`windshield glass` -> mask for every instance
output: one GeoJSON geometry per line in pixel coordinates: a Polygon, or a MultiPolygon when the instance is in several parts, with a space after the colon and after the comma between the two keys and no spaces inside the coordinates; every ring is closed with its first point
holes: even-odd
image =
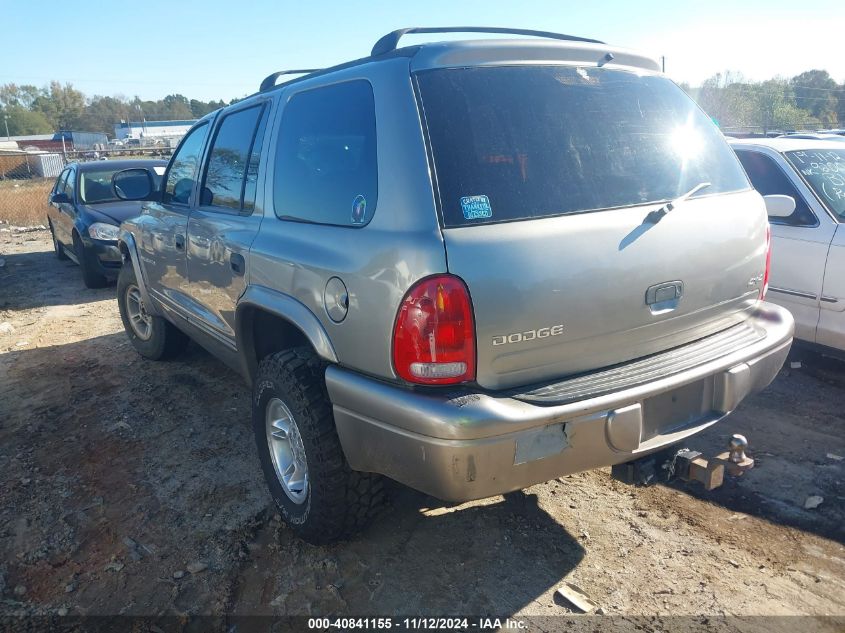
{"type": "Polygon", "coordinates": [[[750,186],[738,161],[713,122],[674,83],[664,78],[617,70],[552,66],[512,66],[429,70],[417,74],[445,227],[510,221],[673,200],[704,182],[711,183],[696,196],[743,190],[750,186]]]}
{"type": "Polygon", "coordinates": [[[845,149],[825,150],[816,150],[790,151],[785,153],[788,159],[822,202],[831,212],[837,215],[840,221],[845,221],[845,149]]]}
{"type": "MultiPolygon", "coordinates": [[[[121,171],[127,167],[122,167],[99,171],[82,171],[80,175],[80,199],[83,203],[90,204],[119,201],[112,188],[112,177],[117,171],[121,171]]],[[[161,180],[161,174],[158,173],[159,169],[156,168],[153,176],[154,186],[157,190],[161,180]]]]}

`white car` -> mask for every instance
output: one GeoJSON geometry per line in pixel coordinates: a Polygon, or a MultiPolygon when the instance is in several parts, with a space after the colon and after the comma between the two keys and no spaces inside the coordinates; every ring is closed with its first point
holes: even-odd
{"type": "Polygon", "coordinates": [[[795,205],[779,210],[770,206],[769,218],[772,232],[771,276],[767,300],[789,309],[795,317],[797,339],[842,352],[845,348],[845,144],[836,141],[790,138],[732,139],[731,144],[754,186],[763,196],[780,195],[793,197],[795,205]]]}

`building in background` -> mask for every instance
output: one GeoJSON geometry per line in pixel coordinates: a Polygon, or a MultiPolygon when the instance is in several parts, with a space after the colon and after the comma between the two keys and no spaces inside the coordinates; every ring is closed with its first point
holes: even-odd
{"type": "Polygon", "coordinates": [[[72,131],[60,131],[52,134],[11,136],[7,139],[17,143],[18,148],[23,150],[32,149],[50,152],[66,152],[88,150],[104,147],[108,142],[107,134],[96,132],[72,131]]]}
{"type": "Polygon", "coordinates": [[[117,140],[136,139],[159,139],[182,138],[197,120],[172,120],[170,121],[122,121],[114,125],[114,135],[117,140]]]}

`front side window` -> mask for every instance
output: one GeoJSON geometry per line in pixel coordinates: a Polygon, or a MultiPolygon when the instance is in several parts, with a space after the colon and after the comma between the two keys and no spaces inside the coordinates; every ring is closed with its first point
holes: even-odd
{"type": "MultiPolygon", "coordinates": [[[[206,169],[200,205],[213,206],[239,211],[244,207],[244,190],[248,172],[253,171],[253,181],[257,175],[257,161],[253,161],[252,150],[255,140],[257,127],[263,111],[263,105],[257,105],[225,116],[221,123],[215,136],[206,169]],[[250,171],[249,166],[254,162],[254,166],[250,171]]],[[[247,208],[252,209],[252,201],[247,208]]],[[[254,189],[251,196],[254,200],[254,189]]]]}
{"type": "Polygon", "coordinates": [[[789,216],[785,218],[777,217],[769,218],[772,223],[794,226],[813,226],[817,225],[817,220],[804,199],[784,172],[771,157],[756,151],[736,149],[737,155],[754,187],[761,195],[786,195],[792,197],[796,203],[795,211],[789,216]]]}
{"type": "Polygon", "coordinates": [[[369,222],[375,211],[378,190],[375,109],[372,87],[367,81],[357,80],[311,90],[294,95],[286,106],[282,118],[276,154],[274,181],[274,207],[279,218],[343,226],[363,226],[369,222]]]}
{"type": "Polygon", "coordinates": [[[57,179],[54,189],[54,193],[60,193],[64,192],[66,185],[67,178],[70,171],[69,169],[65,169],[60,175],[57,179]]]}
{"type": "Polygon", "coordinates": [[[520,220],[667,201],[685,194],[701,183],[711,183],[695,195],[702,196],[748,189],[749,184],[735,156],[714,124],[676,85],[666,78],[612,69],[552,66],[503,66],[428,70],[416,74],[435,171],[444,227],[520,220]]]}
{"type": "Polygon", "coordinates": [[[173,203],[186,205],[190,203],[190,197],[199,172],[199,164],[209,124],[205,123],[190,131],[172,159],[168,170],[162,201],[166,203],[173,203]]]}
{"type": "Polygon", "coordinates": [[[76,177],[77,175],[76,170],[72,168],[69,171],[65,185],[64,191],[67,195],[71,202],[75,202],[76,177]]]}
{"type": "Polygon", "coordinates": [[[825,149],[821,150],[807,150],[786,152],[786,157],[799,172],[805,181],[827,208],[836,215],[840,222],[845,222],[845,150],[837,149],[825,149]]]}

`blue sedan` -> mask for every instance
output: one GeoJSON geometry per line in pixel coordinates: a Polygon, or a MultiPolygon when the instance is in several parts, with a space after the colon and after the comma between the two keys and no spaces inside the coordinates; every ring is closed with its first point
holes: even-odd
{"type": "Polygon", "coordinates": [[[112,177],[116,172],[132,168],[143,168],[147,170],[157,188],[168,162],[161,160],[117,160],[69,164],[60,175],[50,195],[50,205],[48,211],[48,224],[52,234],[55,253],[60,260],[70,258],[81,267],[84,284],[91,289],[101,287],[117,277],[121,266],[121,256],[116,244],[120,223],[139,214],[143,202],[122,200],[118,198],[112,184],[112,177]]]}

